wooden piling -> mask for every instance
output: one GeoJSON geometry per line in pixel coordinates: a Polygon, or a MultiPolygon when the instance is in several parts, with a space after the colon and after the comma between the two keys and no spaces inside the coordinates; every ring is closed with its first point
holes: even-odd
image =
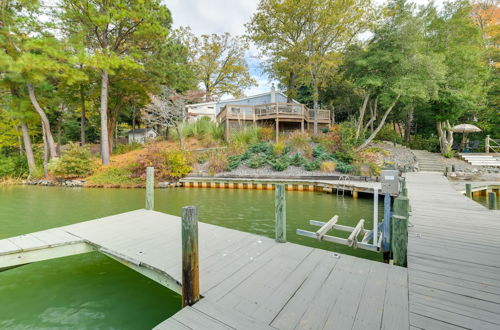
{"type": "Polygon", "coordinates": [[[466,196],[470,198],[472,198],[472,185],[470,183],[466,183],[465,188],[466,186],[466,196]]]}
{"type": "Polygon", "coordinates": [[[400,196],[394,200],[394,214],[391,220],[391,250],[395,266],[396,265],[406,267],[407,263],[408,228],[409,206],[409,199],[404,196],[400,196]]]}
{"type": "Polygon", "coordinates": [[[154,206],[154,167],[147,167],[146,172],[146,203],[145,208],[148,210],[153,210],[154,206]]]}
{"type": "Polygon", "coordinates": [[[198,231],[197,210],[195,206],[187,206],[182,208],[182,307],[191,306],[199,300],[199,265],[198,242],[198,231]]]}
{"type": "Polygon", "coordinates": [[[384,262],[388,263],[390,258],[390,234],[391,234],[390,230],[391,226],[390,227],[391,217],[391,196],[388,194],[384,194],[384,218],[382,226],[383,237],[382,242],[382,246],[383,256],[384,262]]]}
{"type": "Polygon", "coordinates": [[[491,210],[496,210],[497,207],[495,206],[497,205],[496,194],[495,192],[488,192],[488,208],[491,210]]]}
{"type": "Polygon", "coordinates": [[[285,188],[285,184],[275,184],[275,225],[276,241],[282,243],[286,242],[286,211],[285,188]]]}

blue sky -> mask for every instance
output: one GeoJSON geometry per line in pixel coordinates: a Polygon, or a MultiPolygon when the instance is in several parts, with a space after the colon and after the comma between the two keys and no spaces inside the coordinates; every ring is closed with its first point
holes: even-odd
{"type": "MultiPolygon", "coordinates": [[[[171,11],[175,28],[181,26],[190,26],[194,33],[199,35],[203,34],[220,33],[228,32],[234,35],[242,35],[245,31],[244,25],[255,11],[257,7],[258,0],[164,0],[164,2],[171,11]]],[[[253,45],[247,55],[251,75],[258,81],[258,86],[246,90],[244,94],[251,95],[269,91],[272,82],[268,78],[262,71],[258,57],[258,51],[253,45]]],[[[419,4],[424,4],[429,2],[429,0],[413,0],[419,4]]],[[[378,0],[377,2],[385,2],[382,0],[378,0]]],[[[437,0],[438,4],[443,0],[437,0]]]]}

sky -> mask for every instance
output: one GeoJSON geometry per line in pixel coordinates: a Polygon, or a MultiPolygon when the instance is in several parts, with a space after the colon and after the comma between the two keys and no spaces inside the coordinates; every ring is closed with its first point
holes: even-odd
{"type": "MultiPolygon", "coordinates": [[[[245,29],[244,24],[249,21],[252,14],[256,11],[258,0],[163,0],[164,4],[171,10],[174,28],[182,26],[189,26],[196,35],[228,32],[234,35],[241,35],[245,33],[245,29]]],[[[262,70],[257,50],[253,45],[247,55],[247,60],[251,74],[257,81],[258,85],[245,90],[245,95],[252,95],[269,91],[271,84],[276,82],[270,81],[267,76],[262,70]]],[[[413,0],[418,4],[426,4],[430,0],[413,0]]],[[[436,4],[442,2],[442,0],[435,0],[436,4]]]]}

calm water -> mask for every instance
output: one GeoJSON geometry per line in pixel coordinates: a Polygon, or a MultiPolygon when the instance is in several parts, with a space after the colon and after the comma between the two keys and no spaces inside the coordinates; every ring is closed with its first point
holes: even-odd
{"type": "MultiPolygon", "coordinates": [[[[479,203],[485,207],[488,208],[488,200],[487,196],[482,195],[480,196],[473,196],[473,200],[479,203]]],[[[499,210],[500,210],[500,197],[498,196],[497,195],[496,202],[497,200],[496,209],[499,210]]]]}
{"type": "MultiPolygon", "coordinates": [[[[32,264],[0,273],[0,328],[17,329],[51,328],[66,329],[70,328],[87,329],[150,329],[180,309],[180,296],[116,262],[98,253],[90,253],[32,264]]],[[[0,239],[141,208],[144,204],[144,189],[91,189],[15,186],[0,187],[0,239]]],[[[200,221],[267,236],[274,237],[274,191],[203,189],[179,189],[156,190],[155,210],[180,215],[181,207],[187,205],[198,205],[200,221]]],[[[339,215],[339,224],[354,225],[360,218],[364,218],[366,228],[372,228],[372,199],[356,199],[315,192],[287,192],[287,239],[292,242],[379,260],[380,256],[374,253],[297,236],[294,231],[298,228],[314,231],[319,228],[307,224],[310,219],[326,221],[335,214],[339,215]]],[[[345,237],[346,233],[335,233],[345,237]]]]}

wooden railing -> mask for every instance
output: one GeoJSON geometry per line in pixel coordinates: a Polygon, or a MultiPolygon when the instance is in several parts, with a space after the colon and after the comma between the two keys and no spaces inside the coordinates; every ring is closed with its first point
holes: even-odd
{"type": "Polygon", "coordinates": [[[488,135],[486,136],[485,145],[485,152],[487,153],[491,153],[489,152],[493,151],[493,153],[500,153],[500,139],[493,139],[488,135]]]}
{"type": "MultiPolygon", "coordinates": [[[[308,120],[314,120],[314,110],[311,110],[301,104],[287,103],[273,103],[267,104],[253,106],[247,105],[227,105],[221,110],[217,116],[217,119],[220,123],[224,118],[242,120],[253,120],[262,119],[265,117],[293,117],[302,118],[308,120]]],[[[329,121],[330,117],[330,112],[327,110],[316,110],[317,114],[317,119],[321,121],[329,121]]]]}

